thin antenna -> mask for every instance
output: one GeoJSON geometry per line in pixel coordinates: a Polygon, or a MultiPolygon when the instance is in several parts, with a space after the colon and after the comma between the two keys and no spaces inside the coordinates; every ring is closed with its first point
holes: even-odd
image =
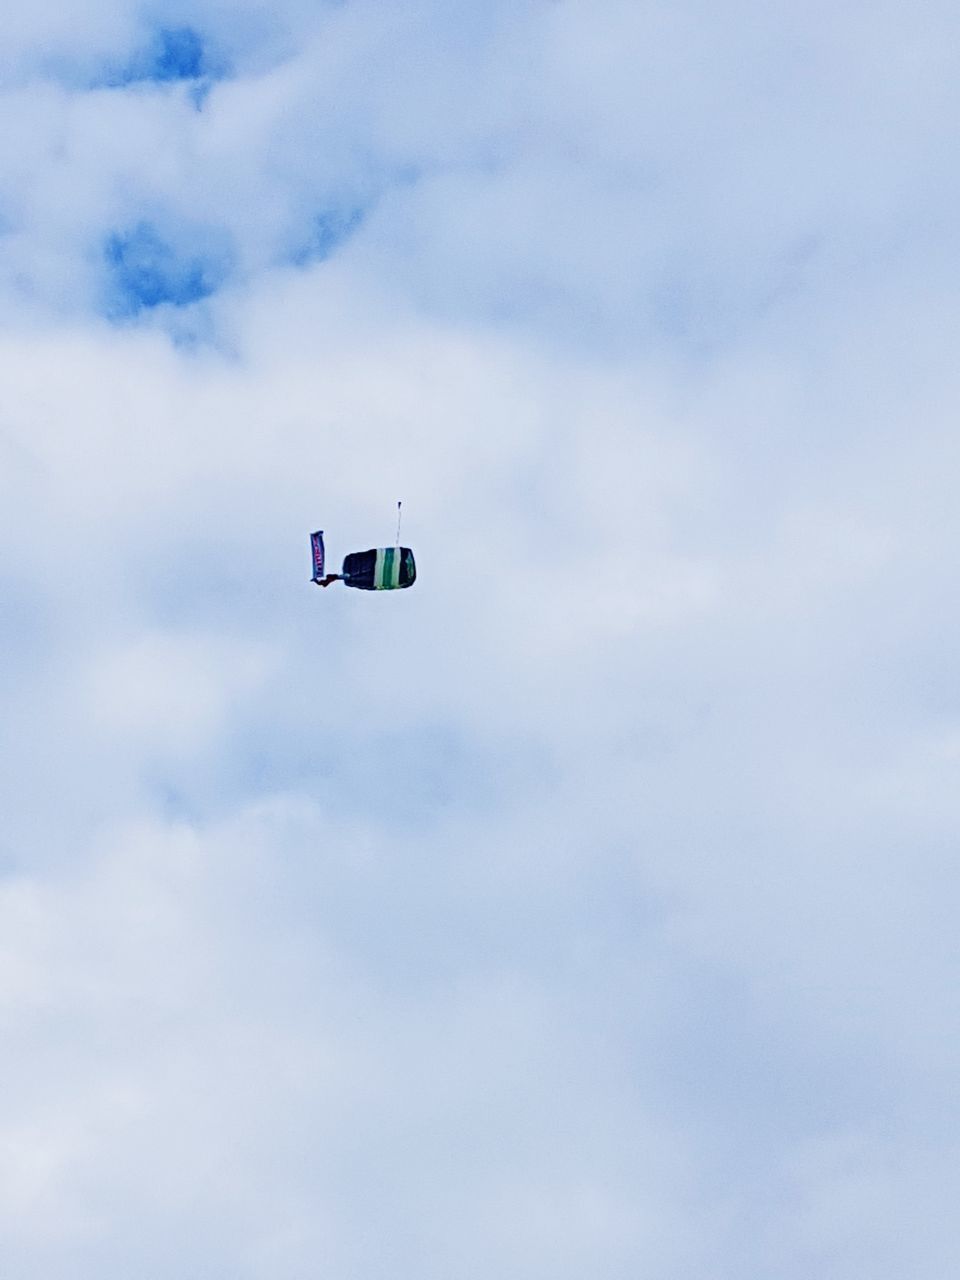
{"type": "Polygon", "coordinates": [[[400,531],[402,511],[402,503],[399,499],[397,504],[398,512],[398,516],[396,538],[396,547],[399,548],[400,542],[400,531]]]}

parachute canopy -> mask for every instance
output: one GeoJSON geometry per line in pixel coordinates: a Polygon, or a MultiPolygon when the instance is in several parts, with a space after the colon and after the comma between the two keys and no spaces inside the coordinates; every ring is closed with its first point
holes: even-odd
{"type": "Polygon", "coordinates": [[[415,560],[412,550],[406,547],[388,547],[347,554],[343,562],[342,579],[347,586],[368,590],[388,590],[412,586],[416,578],[415,560]]]}

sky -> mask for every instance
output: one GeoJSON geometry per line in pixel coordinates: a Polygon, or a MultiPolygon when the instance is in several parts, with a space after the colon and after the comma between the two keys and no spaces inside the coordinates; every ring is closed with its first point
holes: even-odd
{"type": "Polygon", "coordinates": [[[0,54],[0,1261],[3,1280],[638,1280],[942,1280],[960,1269],[958,835],[960,816],[958,377],[960,14],[947,2],[696,0],[233,0],[36,0],[5,15],[0,54]],[[329,558],[393,541],[398,499],[420,572],[414,590],[377,594],[310,586],[309,531],[324,528],[329,558]]]}

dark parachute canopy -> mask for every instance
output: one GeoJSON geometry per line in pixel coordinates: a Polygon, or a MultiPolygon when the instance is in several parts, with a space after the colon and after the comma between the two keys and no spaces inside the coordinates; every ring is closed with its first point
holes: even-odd
{"type": "Polygon", "coordinates": [[[348,554],[344,559],[341,574],[324,574],[325,554],[322,530],[311,534],[311,542],[313,569],[312,581],[318,585],[325,587],[336,581],[343,581],[346,586],[366,590],[389,590],[411,587],[416,579],[416,565],[411,548],[399,546],[373,549],[348,554]]]}

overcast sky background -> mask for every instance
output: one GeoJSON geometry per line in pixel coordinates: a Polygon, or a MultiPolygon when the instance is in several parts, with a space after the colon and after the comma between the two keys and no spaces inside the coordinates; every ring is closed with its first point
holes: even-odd
{"type": "Polygon", "coordinates": [[[958,844],[960,745],[957,566],[960,9],[947,3],[576,0],[232,0],[34,0],[7,13],[0,45],[0,1267],[4,1280],[771,1280],[941,1280],[960,1271],[958,844]],[[392,541],[397,498],[421,574],[414,591],[385,595],[310,587],[309,530],[324,527],[330,556],[392,541]]]}

